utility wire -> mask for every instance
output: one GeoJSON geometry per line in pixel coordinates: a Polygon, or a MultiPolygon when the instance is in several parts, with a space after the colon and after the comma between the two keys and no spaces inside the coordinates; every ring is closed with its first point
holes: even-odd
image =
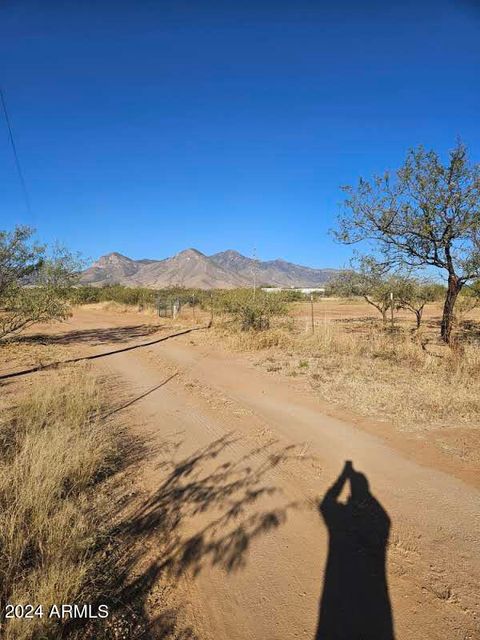
{"type": "Polygon", "coordinates": [[[49,363],[44,365],[38,365],[31,368],[0,375],[0,381],[3,380],[26,375],[43,370],[55,368],[68,364],[76,363],[82,361],[87,361],[105,357],[153,345],[170,339],[182,335],[201,330],[206,330],[211,328],[211,322],[208,325],[204,326],[190,328],[149,341],[124,347],[106,352],[84,356],[76,357],[61,361],[49,363]]]}
{"type": "Polygon", "coordinates": [[[0,99],[8,131],[16,167],[22,190],[25,201],[27,211],[31,218],[33,217],[29,196],[21,166],[14,138],[10,120],[6,104],[4,93],[0,86],[0,99]]]}

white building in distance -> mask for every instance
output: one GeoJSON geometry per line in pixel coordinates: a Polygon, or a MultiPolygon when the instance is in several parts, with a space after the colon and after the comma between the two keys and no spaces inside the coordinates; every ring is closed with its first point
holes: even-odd
{"type": "Polygon", "coordinates": [[[325,295],[325,288],[299,288],[293,287],[289,288],[275,287],[265,287],[261,289],[268,293],[277,293],[287,291],[292,291],[299,292],[306,295],[310,295],[316,293],[321,295],[325,295]]]}

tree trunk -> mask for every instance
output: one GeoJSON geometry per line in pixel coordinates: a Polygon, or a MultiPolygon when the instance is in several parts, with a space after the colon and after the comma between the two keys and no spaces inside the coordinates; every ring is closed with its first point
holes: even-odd
{"type": "Polygon", "coordinates": [[[366,301],[366,302],[374,307],[382,314],[383,324],[386,325],[387,323],[387,310],[388,312],[389,304],[386,308],[377,304],[371,300],[368,296],[369,295],[363,295],[363,297],[366,301]]]}
{"type": "Polygon", "coordinates": [[[450,344],[452,327],[453,327],[454,311],[455,302],[464,283],[459,282],[459,278],[455,274],[450,274],[448,280],[448,285],[446,297],[444,305],[441,326],[441,337],[445,343],[450,344]]]}
{"type": "Polygon", "coordinates": [[[416,317],[416,330],[420,329],[425,304],[423,304],[420,308],[414,309],[416,317]]]}
{"type": "Polygon", "coordinates": [[[423,309],[424,308],[415,310],[416,320],[416,326],[417,330],[420,328],[421,324],[423,309]]]}

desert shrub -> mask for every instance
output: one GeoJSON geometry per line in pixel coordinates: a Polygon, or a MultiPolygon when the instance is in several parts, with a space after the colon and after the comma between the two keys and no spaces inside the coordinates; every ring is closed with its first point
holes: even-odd
{"type": "Polygon", "coordinates": [[[101,291],[99,288],[91,286],[80,286],[71,289],[69,293],[69,299],[71,303],[76,305],[91,304],[97,303],[101,301],[101,291]]]}
{"type": "Polygon", "coordinates": [[[265,350],[283,362],[283,369],[292,376],[299,367],[299,361],[308,362],[308,374],[313,386],[323,398],[362,414],[390,420],[403,429],[414,429],[458,424],[477,425],[480,412],[480,347],[474,343],[464,343],[460,352],[432,345],[426,348],[419,336],[406,331],[390,334],[380,330],[378,325],[360,322],[352,329],[336,322],[326,322],[315,327],[315,334],[298,326],[293,327],[283,320],[268,330],[257,332],[241,332],[229,330],[229,324],[216,327],[216,335],[226,341],[230,348],[242,351],[260,352],[265,350]]]}
{"type": "Polygon", "coordinates": [[[460,320],[463,316],[476,308],[480,305],[480,294],[478,288],[465,288],[465,290],[460,293],[457,299],[456,308],[456,312],[460,320]]]}
{"type": "Polygon", "coordinates": [[[232,317],[236,324],[242,331],[251,330],[259,331],[269,329],[272,318],[276,317],[285,316],[288,312],[288,305],[281,293],[269,293],[259,290],[255,291],[244,289],[236,289],[238,290],[227,291],[217,294],[215,302],[217,309],[228,314],[232,317]]]}
{"type": "Polygon", "coordinates": [[[140,306],[153,305],[156,298],[156,292],[151,289],[139,287],[129,287],[118,284],[113,284],[100,287],[96,287],[88,285],[75,287],[69,291],[69,300],[74,304],[82,305],[103,302],[118,302],[116,303],[132,306],[140,306]]]}
{"type": "Polygon", "coordinates": [[[36,323],[65,319],[69,314],[68,293],[77,276],[79,260],[62,247],[55,247],[48,253],[46,248],[34,244],[32,240],[33,231],[27,227],[17,227],[13,232],[0,232],[0,340],[18,333],[36,323]]]}
{"type": "Polygon", "coordinates": [[[87,285],[71,288],[68,296],[71,303],[79,305],[106,302],[114,302],[118,304],[143,308],[148,307],[153,309],[160,305],[169,305],[172,301],[177,300],[183,305],[209,305],[210,296],[208,292],[201,290],[178,287],[170,287],[157,290],[144,287],[129,287],[118,284],[112,284],[99,287],[87,285]]]}
{"type": "Polygon", "coordinates": [[[148,304],[153,305],[155,300],[155,291],[147,288],[135,287],[128,287],[121,285],[108,285],[100,289],[100,301],[113,301],[122,304],[138,306],[143,306],[148,304]]]}
{"type": "Polygon", "coordinates": [[[310,297],[300,291],[294,290],[283,290],[285,291],[272,293],[269,295],[280,295],[284,302],[301,302],[306,300],[310,298],[310,297]]]}

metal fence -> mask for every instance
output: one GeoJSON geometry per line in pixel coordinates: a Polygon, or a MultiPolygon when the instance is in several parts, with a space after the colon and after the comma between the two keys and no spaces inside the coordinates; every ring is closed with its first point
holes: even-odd
{"type": "Polygon", "coordinates": [[[177,298],[175,299],[157,299],[156,305],[157,313],[159,317],[176,318],[179,313],[183,305],[182,301],[177,298]]]}

